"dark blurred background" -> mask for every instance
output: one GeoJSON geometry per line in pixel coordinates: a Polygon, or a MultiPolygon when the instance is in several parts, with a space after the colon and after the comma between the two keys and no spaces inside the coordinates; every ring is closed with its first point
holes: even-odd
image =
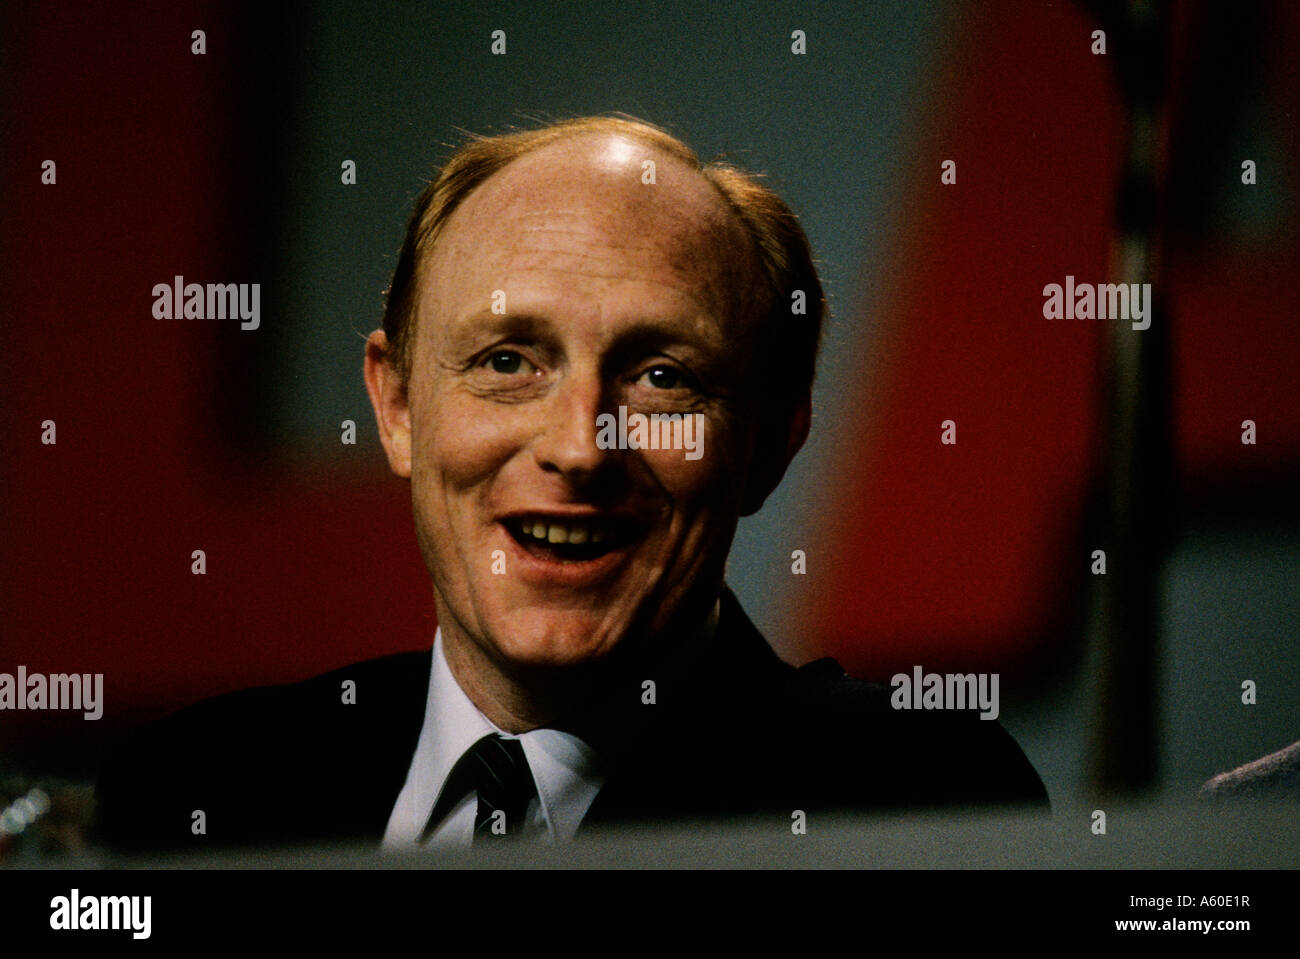
{"type": "Polygon", "coordinates": [[[363,336],[375,327],[411,201],[461,136],[580,114],[623,111],[669,128],[707,158],[721,154],[765,174],[804,219],[834,311],[820,364],[813,435],[779,491],[739,532],[728,579],[756,623],[788,660],[834,655],[855,675],[885,681],[898,670],[1000,670],[1003,719],[1041,773],[1058,811],[1110,794],[1186,799],[1205,778],[1300,739],[1300,411],[1298,407],[1300,7],[1294,4],[930,3],[617,4],[7,4],[0,13],[0,671],[105,673],[104,719],[49,712],[0,713],[0,755],[10,779],[87,778],[105,746],[128,727],[206,696],[252,684],[294,680],[379,653],[428,647],[435,627],[430,590],[414,540],[406,485],[388,474],[360,377],[363,336]],[[1045,321],[1042,288],[1071,274],[1080,282],[1151,281],[1158,307],[1151,330],[1135,334],[1121,321],[1045,321]],[[190,282],[262,283],[260,330],[229,321],[154,320],[152,286],[181,274],[190,282]],[[1107,576],[1091,575],[1093,549],[1108,550],[1107,576]],[[957,422],[957,446],[938,443],[944,419],[957,422]],[[206,551],[207,575],[190,574],[192,550],[206,551]],[[1258,705],[1240,703],[1245,679],[1258,684],[1258,705]],[[57,422],[57,445],[39,442],[44,420],[57,422]],[[357,445],[340,443],[342,421],[356,422],[357,445]],[[492,31],[506,31],[507,54],[491,54],[492,31]],[[940,184],[940,163],[952,159],[957,183],[940,184]],[[807,552],[807,574],[791,574],[795,549],[807,552]],[[1244,419],[1257,423],[1257,444],[1242,445],[1244,419]],[[792,30],[805,31],[807,54],[792,54],[792,30]],[[44,160],[57,162],[57,183],[41,184],[44,160]],[[191,54],[193,30],[205,31],[206,54],[191,54]],[[1257,183],[1242,184],[1242,161],[1255,161],[1257,183]],[[340,182],[345,160],[356,162],[356,185],[340,182]]]}

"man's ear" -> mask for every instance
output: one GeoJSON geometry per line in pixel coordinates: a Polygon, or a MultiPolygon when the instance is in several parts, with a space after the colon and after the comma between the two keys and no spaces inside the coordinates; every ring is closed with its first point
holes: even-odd
{"type": "Polygon", "coordinates": [[[789,465],[808,437],[811,418],[811,394],[806,392],[785,416],[776,419],[777,429],[773,435],[764,435],[765,429],[760,433],[741,505],[741,516],[748,516],[757,512],[780,483],[789,465]]]}
{"type": "Polygon", "coordinates": [[[396,475],[409,479],[411,475],[411,438],[409,406],[406,385],[402,378],[384,332],[380,329],[371,333],[367,340],[364,363],[364,376],[371,403],[375,414],[381,440],[391,468],[396,475]]]}

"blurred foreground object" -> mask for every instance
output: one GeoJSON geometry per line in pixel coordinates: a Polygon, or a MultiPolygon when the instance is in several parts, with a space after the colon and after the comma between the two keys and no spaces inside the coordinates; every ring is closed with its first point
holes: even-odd
{"type": "Polygon", "coordinates": [[[1283,749],[1216,776],[1207,782],[1200,791],[1201,798],[1213,801],[1248,798],[1287,799],[1300,800],[1300,740],[1283,749]]]}
{"type": "Polygon", "coordinates": [[[20,773],[6,772],[0,776],[0,865],[13,866],[32,865],[62,856],[84,853],[89,848],[88,837],[94,810],[92,785],[45,778],[38,780],[20,773]]]}

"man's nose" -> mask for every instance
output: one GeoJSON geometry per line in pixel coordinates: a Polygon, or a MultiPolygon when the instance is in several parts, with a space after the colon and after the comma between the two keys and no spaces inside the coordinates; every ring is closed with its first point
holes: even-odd
{"type": "Polygon", "coordinates": [[[592,372],[569,371],[546,404],[545,411],[539,413],[545,419],[534,445],[536,460],[544,471],[561,474],[571,482],[580,483],[591,480],[611,462],[612,454],[597,445],[597,418],[602,411],[606,394],[599,376],[592,372]]]}

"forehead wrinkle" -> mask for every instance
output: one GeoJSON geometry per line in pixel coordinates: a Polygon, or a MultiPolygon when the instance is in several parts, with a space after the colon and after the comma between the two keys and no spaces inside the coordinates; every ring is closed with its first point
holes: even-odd
{"type": "Polygon", "coordinates": [[[724,259],[706,255],[711,247],[695,242],[676,243],[668,239],[622,241],[609,234],[601,236],[588,227],[566,228],[540,226],[530,230],[527,235],[510,234],[485,257],[481,257],[482,240],[456,244],[445,251],[445,264],[460,273],[465,269],[458,264],[467,264],[470,271],[480,267],[494,282],[509,288],[511,278],[530,273],[550,278],[556,273],[612,282],[623,281],[665,287],[691,300],[698,307],[721,317],[734,308],[725,291],[736,289],[734,268],[724,259]],[[557,236],[577,242],[548,242],[557,236]],[[627,253],[637,256],[630,263],[623,257],[627,253]]]}
{"type": "MultiPolygon", "coordinates": [[[[699,269],[690,269],[696,264],[687,257],[672,255],[658,245],[592,244],[590,249],[576,249],[566,246],[559,248],[542,245],[534,248],[527,244],[511,254],[499,265],[506,276],[524,273],[544,274],[558,272],[595,279],[641,283],[668,287],[695,298],[697,292],[713,290],[718,276],[701,275],[699,269]],[[644,252],[659,259],[658,264],[669,268],[668,274],[651,276],[649,271],[639,272],[617,254],[629,252],[644,252]],[[666,282],[671,278],[677,282],[666,282]]],[[[716,267],[706,271],[716,275],[716,267]]]]}
{"type": "Polygon", "coordinates": [[[625,215],[611,211],[594,220],[591,211],[526,210],[515,214],[508,213],[496,223],[517,223],[521,229],[511,232],[504,244],[507,250],[533,252],[542,255],[570,255],[581,258],[599,259],[604,254],[632,253],[662,258],[676,273],[684,274],[704,262],[714,269],[726,269],[721,261],[728,258],[709,256],[702,261],[688,254],[695,251],[708,252],[724,239],[716,224],[697,219],[673,218],[664,216],[661,211],[650,211],[649,217],[639,212],[625,215]],[[630,226],[639,228],[642,238],[628,236],[630,226]],[[553,245],[554,238],[573,240],[574,244],[553,245]]]}
{"type": "Polygon", "coordinates": [[[592,236],[592,231],[577,229],[550,229],[538,227],[529,231],[529,235],[521,237],[515,236],[509,244],[509,250],[533,256],[570,256],[580,259],[599,259],[611,253],[644,253],[655,255],[661,252],[661,245],[650,242],[623,242],[610,237],[599,239],[592,236]],[[545,242],[545,237],[557,234],[588,242],[580,242],[579,249],[568,246],[557,248],[545,242]]]}

